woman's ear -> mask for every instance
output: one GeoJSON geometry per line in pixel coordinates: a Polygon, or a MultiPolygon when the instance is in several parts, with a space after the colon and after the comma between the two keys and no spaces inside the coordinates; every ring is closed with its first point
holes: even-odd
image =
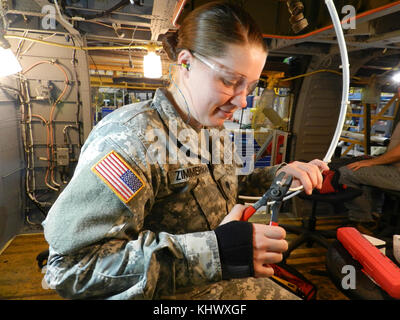
{"type": "Polygon", "coordinates": [[[191,67],[191,62],[193,58],[193,57],[189,50],[182,50],[178,55],[178,60],[177,58],[178,65],[182,66],[184,68],[188,71],[190,71],[191,67]]]}

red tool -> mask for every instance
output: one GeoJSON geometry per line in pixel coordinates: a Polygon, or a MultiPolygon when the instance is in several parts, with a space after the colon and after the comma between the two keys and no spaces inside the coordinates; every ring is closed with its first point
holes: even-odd
{"type": "Polygon", "coordinates": [[[261,207],[268,204],[268,201],[274,201],[274,202],[271,208],[272,213],[271,217],[270,224],[275,226],[278,225],[278,217],[280,209],[282,205],[283,199],[289,189],[293,179],[293,177],[289,175],[283,183],[282,181],[285,176],[285,172],[281,172],[274,180],[271,186],[268,190],[257,202],[250,206],[246,208],[244,212],[241,220],[246,221],[261,207]]]}
{"type": "Polygon", "coordinates": [[[355,259],[364,267],[363,271],[368,275],[384,290],[391,296],[400,300],[400,268],[395,265],[393,261],[386,256],[377,248],[370,243],[367,239],[363,237],[357,229],[350,227],[344,227],[337,230],[337,239],[341,242],[343,246],[351,255],[355,259]]]}

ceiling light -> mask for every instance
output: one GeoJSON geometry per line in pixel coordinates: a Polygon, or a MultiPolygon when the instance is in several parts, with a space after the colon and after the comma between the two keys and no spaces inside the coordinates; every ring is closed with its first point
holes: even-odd
{"type": "Polygon", "coordinates": [[[393,81],[397,83],[400,83],[400,72],[398,72],[394,74],[392,78],[393,81]]]}
{"type": "Polygon", "coordinates": [[[10,75],[20,72],[22,68],[19,62],[12,51],[11,48],[5,49],[2,47],[0,47],[0,77],[4,77],[10,75]]]}
{"type": "Polygon", "coordinates": [[[144,77],[149,78],[161,78],[162,76],[162,71],[161,58],[155,52],[151,51],[146,55],[144,57],[144,63],[143,61],[144,67],[144,77]]]}

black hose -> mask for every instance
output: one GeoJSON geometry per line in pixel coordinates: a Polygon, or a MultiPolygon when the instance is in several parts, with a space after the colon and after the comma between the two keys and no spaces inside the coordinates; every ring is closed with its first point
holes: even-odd
{"type": "Polygon", "coordinates": [[[63,13],[70,17],[73,17],[78,16],[83,18],[86,20],[91,20],[97,18],[105,17],[109,15],[115,11],[126,6],[126,5],[130,4],[130,0],[123,0],[118,3],[109,9],[96,14],[89,15],[83,14],[78,14],[76,10],[74,9],[69,9],[72,13],[72,15],[68,13],[65,7],[66,1],[67,0],[62,0],[60,6],[63,13]]]}

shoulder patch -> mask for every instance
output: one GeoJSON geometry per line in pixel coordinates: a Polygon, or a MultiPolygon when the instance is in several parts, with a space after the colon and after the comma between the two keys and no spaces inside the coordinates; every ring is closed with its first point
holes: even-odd
{"type": "Polygon", "coordinates": [[[114,151],[111,151],[96,164],[92,167],[92,171],[111,188],[116,195],[125,203],[129,202],[144,186],[145,184],[138,174],[114,151]]]}

